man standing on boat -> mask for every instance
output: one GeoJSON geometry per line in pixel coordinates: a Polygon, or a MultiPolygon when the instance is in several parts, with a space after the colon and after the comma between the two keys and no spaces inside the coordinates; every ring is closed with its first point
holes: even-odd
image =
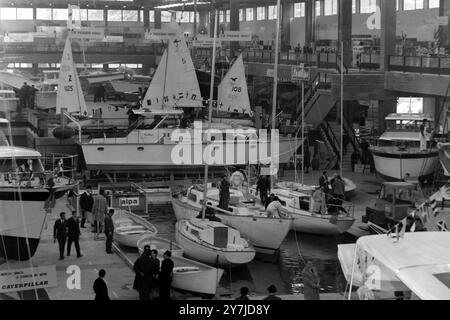
{"type": "Polygon", "coordinates": [[[59,260],[63,260],[64,258],[64,253],[65,245],[67,238],[67,222],[65,218],[65,213],[61,211],[60,215],[60,219],[55,220],[54,229],[54,242],[58,241],[59,248],[59,252],[60,256],[59,260]]]}
{"type": "Polygon", "coordinates": [[[428,120],[424,119],[422,124],[420,127],[420,150],[423,151],[427,151],[427,144],[425,132],[425,127],[427,123],[427,121],[428,120]]]}
{"type": "Polygon", "coordinates": [[[329,189],[329,182],[327,174],[327,171],[323,171],[323,173],[321,177],[319,179],[319,185],[325,193],[328,193],[329,189]]]}
{"type": "Polygon", "coordinates": [[[256,196],[259,192],[261,203],[264,204],[265,204],[267,200],[268,195],[270,192],[270,180],[266,177],[268,176],[261,175],[257,183],[256,196]]]}
{"type": "Polygon", "coordinates": [[[104,221],[104,225],[106,240],[106,251],[108,254],[112,254],[112,245],[114,229],[114,225],[112,220],[112,216],[114,213],[114,209],[109,209],[108,213],[105,217],[104,221]]]}
{"type": "Polygon", "coordinates": [[[160,298],[166,300],[170,299],[170,290],[173,274],[174,263],[171,259],[171,251],[166,251],[163,255],[163,259],[161,263],[161,270],[159,276],[159,290],[160,298]]]}
{"type": "Polygon", "coordinates": [[[144,247],[144,252],[136,261],[133,267],[136,274],[134,279],[133,288],[139,292],[139,300],[150,300],[151,281],[152,277],[151,272],[151,263],[150,259],[151,251],[149,244],[144,247]]]}
{"type": "Polygon", "coordinates": [[[224,210],[228,210],[228,208],[230,197],[230,191],[229,193],[230,184],[228,180],[226,175],[224,174],[222,179],[220,182],[219,191],[220,189],[219,198],[219,208],[223,209],[224,210]]]}

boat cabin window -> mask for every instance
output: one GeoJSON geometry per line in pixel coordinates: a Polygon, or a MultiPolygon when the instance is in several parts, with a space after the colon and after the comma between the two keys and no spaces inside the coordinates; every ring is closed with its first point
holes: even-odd
{"type": "Polygon", "coordinates": [[[197,202],[197,196],[195,194],[191,193],[188,194],[188,199],[194,202],[197,202]]]}
{"type": "Polygon", "coordinates": [[[310,205],[309,202],[309,198],[303,197],[299,197],[299,202],[301,211],[302,210],[309,211],[310,207],[309,209],[310,205]]]}
{"type": "MultiPolygon", "coordinates": [[[[420,130],[420,126],[422,125],[423,121],[419,120],[387,120],[386,123],[386,131],[402,131],[419,132],[420,130]]],[[[427,132],[431,132],[432,128],[431,130],[432,123],[428,122],[426,125],[426,128],[427,132]]]]}
{"type": "MultiPolygon", "coordinates": [[[[379,140],[378,142],[378,146],[381,147],[394,147],[398,149],[400,151],[407,150],[411,148],[420,148],[420,141],[413,141],[407,140],[409,141],[395,140],[379,140]]],[[[434,144],[434,141],[427,141],[427,146],[428,148],[432,148],[434,144]]]]}
{"type": "Polygon", "coordinates": [[[381,198],[386,201],[392,203],[395,196],[395,200],[396,204],[412,204],[413,202],[413,190],[409,189],[393,188],[387,188],[384,186],[382,186],[381,194],[381,198]]]}
{"type": "Polygon", "coordinates": [[[16,158],[14,162],[13,159],[0,159],[0,172],[5,173],[12,173],[18,171],[32,171],[35,173],[44,171],[42,164],[39,159],[17,159],[16,158]]]}

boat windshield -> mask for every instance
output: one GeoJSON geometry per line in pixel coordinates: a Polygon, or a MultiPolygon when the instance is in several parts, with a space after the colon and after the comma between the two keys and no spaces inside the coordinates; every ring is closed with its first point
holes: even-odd
{"type": "MultiPolygon", "coordinates": [[[[420,126],[421,126],[423,122],[422,121],[414,120],[386,120],[386,131],[401,131],[416,132],[420,132],[420,126]]],[[[425,126],[427,132],[431,132],[432,130],[432,124],[429,123],[431,122],[427,122],[425,126]]]]}
{"type": "Polygon", "coordinates": [[[45,175],[43,166],[40,159],[14,159],[8,158],[6,159],[0,159],[0,186],[9,186],[18,184],[27,183],[31,186],[39,186],[45,183],[45,175]]]}

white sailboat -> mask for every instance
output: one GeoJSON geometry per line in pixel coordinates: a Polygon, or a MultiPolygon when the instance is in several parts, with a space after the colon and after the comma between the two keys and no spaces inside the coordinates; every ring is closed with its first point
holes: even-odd
{"type": "Polygon", "coordinates": [[[189,50],[178,26],[171,24],[171,28],[177,32],[178,36],[168,41],[168,46],[163,55],[157,69],[144,98],[142,104],[142,108],[152,112],[161,111],[170,111],[176,108],[203,108],[203,101],[195,70],[190,54],[189,50]]]}
{"type": "Polygon", "coordinates": [[[68,35],[65,45],[61,61],[58,83],[58,87],[56,101],[56,113],[60,115],[62,107],[66,109],[68,113],[77,113],[84,116],[88,115],[86,104],[77,72],[73,59],[72,47],[71,46],[70,38],[68,35]]]}
{"type": "Polygon", "coordinates": [[[218,94],[217,107],[213,115],[212,121],[216,123],[223,123],[246,126],[253,126],[252,113],[249,97],[242,54],[236,59],[236,60],[221,82],[218,87],[218,94]]]}
{"type": "Polygon", "coordinates": [[[219,222],[197,219],[191,219],[177,221],[175,229],[175,236],[176,242],[183,248],[185,256],[213,265],[218,264],[221,266],[231,266],[247,264],[254,259],[256,252],[254,247],[240,235],[239,231],[219,222]]]}
{"type": "MultiPolygon", "coordinates": [[[[218,207],[219,197],[219,190],[216,188],[208,187],[207,196],[209,207],[213,209],[216,217],[227,225],[237,229],[245,237],[249,239],[257,251],[262,253],[271,254],[278,250],[291,228],[293,218],[269,217],[265,211],[264,206],[257,205],[253,202],[245,202],[243,193],[236,189],[230,188],[230,197],[231,201],[228,210],[223,210],[218,207]]],[[[176,198],[172,199],[172,204],[177,220],[189,219],[197,217],[202,208],[203,198],[203,192],[201,186],[192,186],[187,191],[186,196],[180,195],[176,198]]]]}

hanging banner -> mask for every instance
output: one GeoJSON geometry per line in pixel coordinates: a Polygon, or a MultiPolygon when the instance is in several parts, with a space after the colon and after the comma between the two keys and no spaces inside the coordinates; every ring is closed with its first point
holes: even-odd
{"type": "Polygon", "coordinates": [[[304,64],[300,64],[299,66],[293,66],[292,69],[291,77],[293,81],[309,81],[310,79],[310,68],[305,66],[304,64]]]}
{"type": "MultiPolygon", "coordinates": [[[[198,40],[193,40],[192,44],[194,47],[207,48],[212,48],[214,43],[214,39],[209,37],[200,37],[196,39],[198,40]]],[[[221,47],[221,43],[220,39],[216,39],[216,48],[217,48],[221,47]]]]}
{"type": "Polygon", "coordinates": [[[56,287],[57,285],[56,265],[46,266],[41,267],[7,270],[0,270],[0,293],[12,292],[45,288],[56,287]]]}
{"type": "Polygon", "coordinates": [[[247,31],[224,31],[224,33],[219,35],[220,40],[223,41],[232,41],[247,42],[251,42],[252,40],[252,33],[247,31]]]}
{"type": "Polygon", "coordinates": [[[104,30],[103,28],[99,28],[85,27],[86,28],[76,29],[74,30],[69,33],[70,38],[74,41],[91,42],[102,42],[105,37],[104,30]]]}
{"type": "Polygon", "coordinates": [[[449,21],[449,17],[447,16],[441,16],[437,17],[437,25],[440,26],[448,26],[449,21]]]}
{"type": "Polygon", "coordinates": [[[65,38],[66,33],[68,28],[56,26],[37,26],[36,28],[38,33],[42,35],[42,37],[46,37],[55,38],[65,38]]]}
{"type": "Polygon", "coordinates": [[[34,40],[34,38],[33,33],[7,33],[4,38],[4,42],[7,43],[18,43],[33,42],[34,40]]]}
{"type": "Polygon", "coordinates": [[[147,30],[144,35],[144,39],[146,40],[159,41],[166,41],[174,38],[178,36],[177,32],[172,30],[162,29],[155,29],[151,30],[147,30]]]}
{"type": "Polygon", "coordinates": [[[123,36],[106,36],[103,40],[103,42],[113,42],[117,43],[124,42],[123,36]]]}

